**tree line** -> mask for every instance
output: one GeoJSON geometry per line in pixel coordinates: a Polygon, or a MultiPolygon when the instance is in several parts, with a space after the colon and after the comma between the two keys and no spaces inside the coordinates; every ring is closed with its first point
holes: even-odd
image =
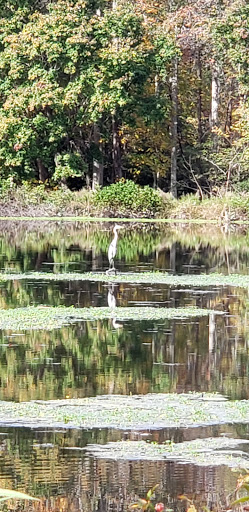
{"type": "Polygon", "coordinates": [[[47,182],[52,185],[65,182],[72,187],[88,186],[93,189],[125,178],[171,191],[174,197],[183,193],[215,194],[222,190],[249,190],[249,105],[248,101],[249,81],[249,6],[245,0],[164,0],[134,0],[129,2],[122,0],[0,0],[0,180],[47,182]]]}

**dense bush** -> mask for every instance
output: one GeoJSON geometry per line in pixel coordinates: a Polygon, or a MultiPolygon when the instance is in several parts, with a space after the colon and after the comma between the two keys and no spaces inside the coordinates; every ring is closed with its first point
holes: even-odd
{"type": "Polygon", "coordinates": [[[99,207],[107,209],[112,212],[118,212],[122,213],[123,211],[133,213],[155,214],[159,211],[162,204],[161,198],[157,192],[148,186],[142,187],[129,180],[120,180],[120,181],[107,187],[105,187],[97,191],[95,195],[95,204],[99,207]]]}

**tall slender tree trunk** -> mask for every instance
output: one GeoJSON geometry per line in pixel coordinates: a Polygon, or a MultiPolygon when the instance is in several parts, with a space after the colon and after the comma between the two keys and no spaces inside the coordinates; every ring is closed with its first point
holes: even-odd
{"type": "Polygon", "coordinates": [[[219,96],[220,82],[219,77],[220,71],[219,67],[217,63],[214,63],[213,67],[212,68],[212,86],[211,109],[211,114],[210,125],[212,132],[213,146],[213,150],[216,151],[218,150],[218,135],[216,130],[217,130],[219,122],[219,96]]]}
{"type": "MultiPolygon", "coordinates": [[[[155,95],[158,99],[160,92],[160,86],[159,77],[157,73],[155,76],[154,83],[155,91],[155,95]]],[[[160,173],[158,168],[157,170],[153,172],[153,188],[156,189],[158,188],[158,184],[160,176],[160,173]]]]}
{"type": "Polygon", "coordinates": [[[201,143],[203,138],[202,121],[202,70],[201,55],[201,51],[199,48],[197,51],[196,60],[197,80],[198,80],[197,95],[197,110],[198,130],[198,141],[200,145],[201,143]]]}
{"type": "Polygon", "coordinates": [[[44,183],[49,177],[48,169],[47,168],[44,164],[40,158],[37,158],[38,175],[39,181],[43,182],[44,183]]]}
{"type": "Polygon", "coordinates": [[[171,86],[172,107],[171,128],[171,174],[170,191],[173,197],[177,199],[177,164],[178,142],[178,59],[176,56],[173,63],[171,86]]]}
{"type": "Polygon", "coordinates": [[[155,88],[155,96],[158,97],[159,95],[159,77],[157,73],[155,76],[154,82],[155,88]]]}
{"type": "Polygon", "coordinates": [[[103,184],[103,163],[102,150],[102,146],[100,142],[100,133],[99,126],[96,122],[94,125],[94,142],[96,149],[98,149],[99,153],[99,157],[97,158],[93,157],[93,169],[92,186],[92,190],[95,190],[97,186],[102,186],[103,184]]]}
{"type": "Polygon", "coordinates": [[[228,133],[231,129],[232,123],[233,109],[234,89],[234,79],[231,79],[229,86],[229,88],[227,104],[226,116],[224,126],[224,132],[228,131],[228,133]]]}
{"type": "MultiPolygon", "coordinates": [[[[113,181],[119,180],[122,176],[121,159],[121,150],[119,132],[119,124],[116,112],[114,112],[112,116],[112,151],[113,173],[113,181]]],[[[118,55],[119,45],[119,38],[114,36],[113,41],[113,46],[118,55]]],[[[116,10],[117,6],[118,0],[112,0],[112,11],[116,10]]]]}
{"type": "MultiPolygon", "coordinates": [[[[94,133],[93,135],[95,147],[99,152],[99,156],[98,158],[94,157],[93,160],[93,165],[92,184],[92,188],[93,192],[98,186],[102,186],[103,184],[103,161],[102,146],[100,142],[100,130],[99,125],[98,123],[94,123],[94,125],[93,129],[94,133]]],[[[97,8],[96,11],[96,15],[100,17],[102,16],[101,8],[97,8]]]]}
{"type": "Polygon", "coordinates": [[[121,155],[120,140],[118,130],[118,120],[116,114],[114,113],[112,117],[112,153],[113,167],[113,171],[114,181],[121,178],[122,176],[121,159],[121,155]]]}

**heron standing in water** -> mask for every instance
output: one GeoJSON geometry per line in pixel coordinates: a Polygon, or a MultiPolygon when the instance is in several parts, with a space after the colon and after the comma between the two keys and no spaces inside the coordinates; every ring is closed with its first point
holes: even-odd
{"type": "Polygon", "coordinates": [[[117,250],[118,232],[119,229],[122,229],[123,226],[116,224],[115,225],[113,229],[114,237],[109,247],[108,252],[109,268],[106,272],[106,273],[115,272],[116,274],[116,270],[114,266],[114,259],[116,255],[117,250]]]}

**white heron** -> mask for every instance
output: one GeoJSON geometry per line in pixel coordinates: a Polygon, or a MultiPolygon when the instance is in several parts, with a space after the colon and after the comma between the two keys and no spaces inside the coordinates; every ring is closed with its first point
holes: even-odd
{"type": "Polygon", "coordinates": [[[114,266],[114,259],[116,255],[117,249],[118,234],[118,230],[122,229],[123,226],[116,224],[115,225],[113,229],[114,237],[111,243],[110,244],[108,251],[109,269],[108,268],[107,273],[112,272],[116,272],[116,270],[114,266]]]}

